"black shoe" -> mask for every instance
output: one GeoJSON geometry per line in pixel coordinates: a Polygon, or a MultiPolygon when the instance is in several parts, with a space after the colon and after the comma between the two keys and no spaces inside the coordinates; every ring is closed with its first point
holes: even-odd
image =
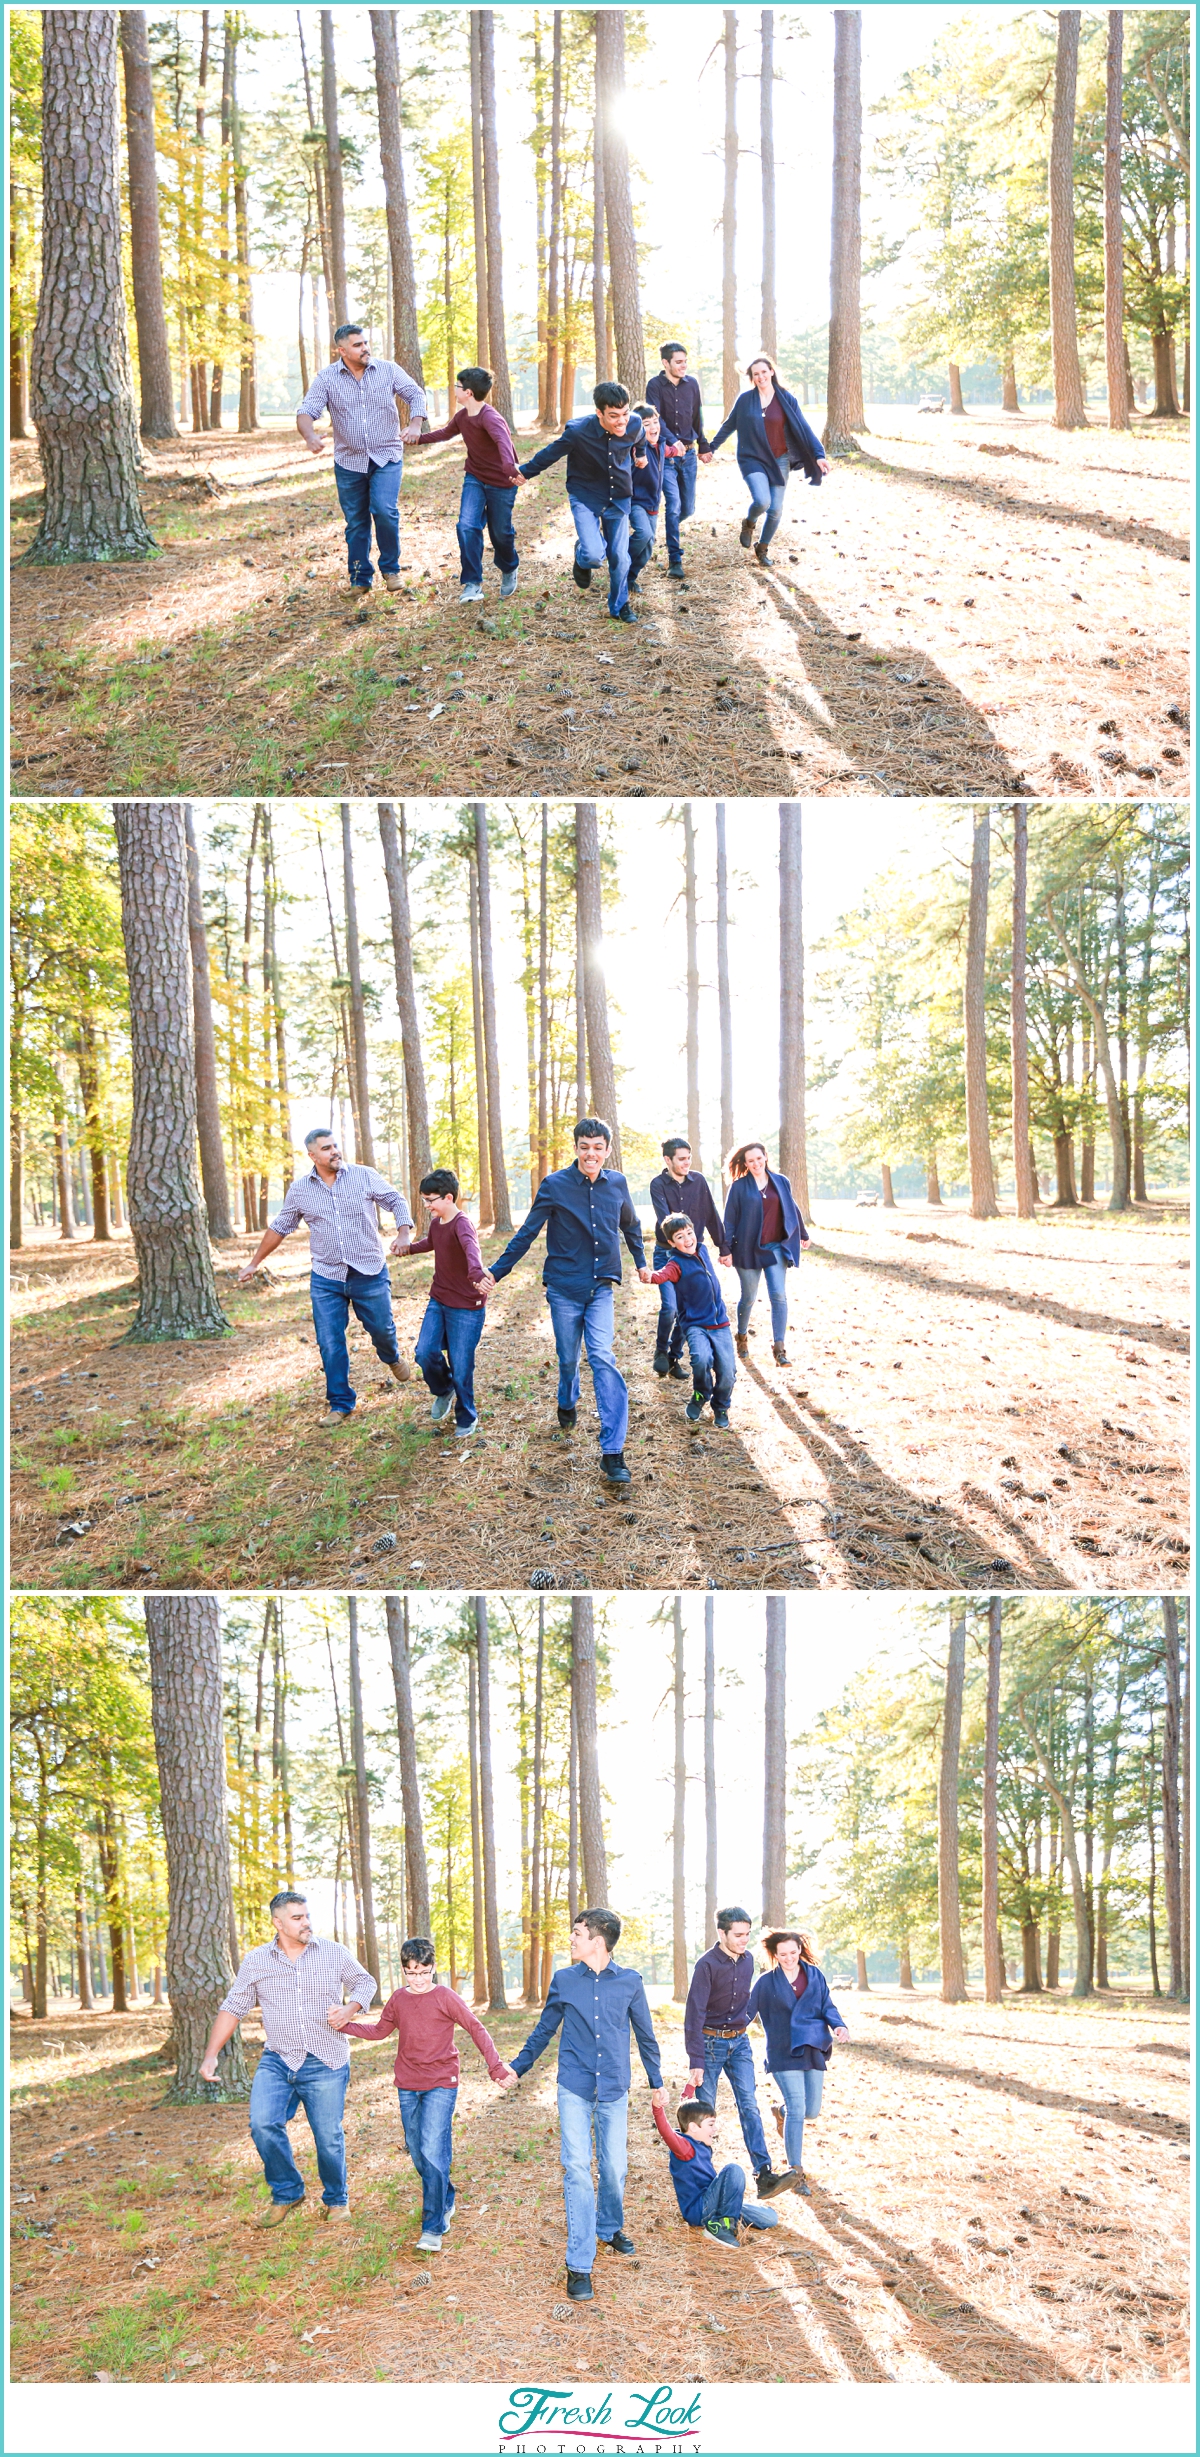
{"type": "Polygon", "coordinates": [[[748,548],[753,544],[756,525],[756,518],[744,518],[741,524],[739,535],[739,544],[744,548],[748,548]]]}
{"type": "Polygon", "coordinates": [[[676,1357],[671,1360],[669,1369],[671,1378],[686,1382],[691,1379],[691,1370],[689,1366],[684,1364],[680,1358],[676,1357]]]}
{"type": "Polygon", "coordinates": [[[577,1409],[573,1407],[566,1407],[559,1405],[557,1409],[557,1415],[559,1427],[564,1430],[574,1430],[577,1420],[577,1409]]]}
{"type": "Polygon", "coordinates": [[[667,566],[669,576],[681,579],[684,575],[684,566],[683,561],[671,562],[667,566]]]}
{"type": "Polygon", "coordinates": [[[609,2248],[620,2254],[631,2255],[636,2251],[633,2241],[623,2231],[619,2231],[610,2239],[599,2239],[608,2244],[609,2248]]]}
{"type": "Polygon", "coordinates": [[[594,2292],[590,2273],[584,2273],[567,2269],[567,2296],[572,2301],[585,2301],[594,2299],[594,2292]]]}
{"type": "Polygon", "coordinates": [[[713,1414],[713,1420],[716,1427],[723,1430],[730,1429],[730,1417],[727,1409],[718,1410],[714,1407],[713,1414]]]}
{"type": "Polygon", "coordinates": [[[631,1474],[625,1463],[623,1452],[601,1455],[601,1471],[604,1478],[609,1483],[620,1486],[627,1485],[632,1481],[631,1474]]]}
{"type": "Polygon", "coordinates": [[[639,618],[636,611],[627,603],[614,615],[610,615],[610,619],[629,624],[635,624],[639,618]]]}
{"type": "Polygon", "coordinates": [[[638,579],[631,577],[627,585],[630,593],[642,594],[641,585],[638,579]]]}
{"type": "Polygon", "coordinates": [[[778,2173],[768,2168],[758,2171],[756,2178],[756,2192],[758,2198],[766,2200],[774,2198],[780,2193],[793,2187],[794,2176],[797,2171],[788,2169],[778,2173]]]}
{"type": "Polygon", "coordinates": [[[664,1377],[672,1370],[672,1361],[668,1350],[659,1349],[655,1352],[652,1362],[652,1369],[657,1376],[664,1377]]]}
{"type": "Polygon", "coordinates": [[[695,1425],[700,1422],[706,1403],[706,1398],[704,1392],[696,1392],[685,1408],[685,1418],[691,1424],[695,1425]]]}
{"type": "Polygon", "coordinates": [[[591,567],[583,565],[576,559],[573,565],[573,579],[579,588],[585,590],[590,588],[592,575],[591,567]]]}

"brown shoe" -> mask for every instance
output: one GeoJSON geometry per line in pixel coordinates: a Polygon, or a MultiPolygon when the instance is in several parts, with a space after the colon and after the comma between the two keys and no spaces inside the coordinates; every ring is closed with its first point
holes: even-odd
{"type": "Polygon", "coordinates": [[[259,2216],[256,2223],[259,2228],[273,2228],[282,2225],[292,2213],[303,2206],[303,2195],[299,2201],[277,2202],[273,2200],[259,2216]]]}
{"type": "Polygon", "coordinates": [[[399,574],[384,573],[380,575],[385,589],[390,594],[402,593],[404,584],[399,574]]]}
{"type": "Polygon", "coordinates": [[[319,2208],[318,2215],[321,2221],[349,2223],[351,2218],[349,2204],[331,2205],[322,2202],[319,2208]]]}
{"type": "Polygon", "coordinates": [[[338,591],[339,596],[354,600],[365,600],[371,595],[371,589],[369,584],[362,584],[346,583],[338,591]]]}
{"type": "Polygon", "coordinates": [[[784,1367],[788,1366],[789,1362],[784,1343],[772,1343],[773,1358],[777,1365],[784,1367]]]}
{"type": "Polygon", "coordinates": [[[388,1369],[397,1383],[406,1383],[412,1379],[412,1370],[410,1364],[403,1359],[388,1363],[388,1369]]]}
{"type": "Polygon", "coordinates": [[[320,1429],[334,1429],[347,1426],[351,1421],[353,1411],[347,1412],[329,1410],[319,1421],[320,1429]]]}
{"type": "Polygon", "coordinates": [[[735,1338],[736,1353],[741,1357],[746,1358],[749,1352],[749,1335],[745,1333],[736,1333],[735,1338]]]}

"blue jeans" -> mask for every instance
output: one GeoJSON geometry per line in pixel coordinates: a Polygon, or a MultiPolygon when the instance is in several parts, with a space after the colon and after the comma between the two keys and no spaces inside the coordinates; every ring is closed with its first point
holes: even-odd
{"type": "MultiPolygon", "coordinates": [[[[656,1333],[656,1350],[669,1353],[674,1360],[682,1352],[683,1332],[679,1317],[674,1282],[664,1280],[659,1287],[660,1309],[656,1333]]],[[[671,1258],[669,1251],[660,1245],[656,1245],[653,1253],[652,1268],[657,1271],[663,1268],[671,1258]]]]}
{"type": "Polygon", "coordinates": [[[630,561],[630,513],[627,505],[607,505],[599,514],[579,499],[567,495],[576,528],[576,561],[582,567],[599,570],[607,561],[609,569],[608,612],[616,615],[627,602],[630,561]]]}
{"type": "Polygon", "coordinates": [[[748,1268],[738,1265],[737,1271],[741,1292],[737,1309],[737,1328],[739,1335],[746,1332],[761,1280],[765,1273],[770,1304],[773,1341],[779,1346],[785,1342],[788,1323],[788,1315],[786,1291],[787,1259],[783,1249],[774,1246],[759,1248],[764,1258],[762,1267],[748,1268]]]}
{"type": "Polygon", "coordinates": [[[473,1386],[474,1360],[485,1320],[485,1308],[449,1307],[430,1297],[418,1334],[414,1358],[429,1388],[437,1397],[455,1391],[455,1425],[465,1429],[477,1420],[473,1386]]]}
{"type": "Polygon", "coordinates": [[[716,2106],[720,2074],[725,2073],[733,2091],[744,2141],[756,2175],[771,2168],[771,2159],[757,2102],[753,2053],[748,2039],[744,2036],[734,2039],[704,2038],[704,2077],[696,2095],[716,2106]]]}
{"type": "Polygon", "coordinates": [[[398,508],[403,470],[403,461],[381,465],[372,461],[366,473],[348,470],[335,464],[335,481],[344,519],[351,584],[370,587],[373,580],[371,560],[371,529],[374,522],[380,572],[395,574],[399,571],[399,523],[398,508]]]}
{"type": "Polygon", "coordinates": [[[437,2235],[445,2233],[456,2196],[449,2176],[453,2154],[452,2124],[457,2095],[457,2086],[440,2086],[422,2090],[397,2088],[406,2147],[422,2186],[422,2231],[437,2235]]]}
{"type": "Polygon", "coordinates": [[[820,2111],[823,2096],[824,2070],[785,2069],[773,2071],[772,2077],[783,2097],[785,2109],[785,2152],[790,2166],[799,2169],[802,2165],[804,2123],[806,2116],[815,2117],[820,2111]]]}
{"type": "Polygon", "coordinates": [[[711,1400],[714,1410],[724,1411],[728,1408],[736,1377],[736,1361],[732,1330],[688,1324],[686,1333],[691,1360],[695,1393],[711,1400]]]}
{"type": "Polygon", "coordinates": [[[698,467],[698,457],[696,449],[689,449],[683,459],[664,458],[663,491],[666,539],[669,565],[678,564],[682,558],[680,530],[683,522],[692,516],[694,510],[698,467]]]}
{"type": "Polygon", "coordinates": [[[630,580],[637,578],[654,551],[657,531],[657,510],[653,513],[641,503],[633,502],[630,514],[631,537],[630,550],[630,580]]]}
{"type": "Polygon", "coordinates": [[[557,2096],[567,2229],[566,2266],[575,2271],[590,2272],[595,2259],[597,2238],[608,2242],[623,2226],[623,2197],[627,2163],[628,2095],[610,2100],[587,2099],[559,2086],[557,2096]],[[598,2186],[594,2191],[592,2177],[593,2138],[598,2172],[598,2186]]]}
{"type": "Polygon", "coordinates": [[[701,2224],[713,2218],[728,2218],[736,2224],[740,2221],[759,2228],[769,2228],[778,2224],[778,2216],[774,2210],[754,2201],[745,2204],[745,2176],[741,2167],[731,2163],[719,2170],[708,2187],[701,2205],[701,2224]]]}
{"type": "Polygon", "coordinates": [[[494,561],[501,574],[515,570],[519,563],[513,519],[517,488],[486,484],[467,471],[463,478],[459,517],[456,528],[461,560],[461,579],[463,584],[481,582],[483,571],[483,539],[485,527],[491,540],[494,561]]]}
{"type": "Polygon", "coordinates": [[[357,1398],[349,1378],[349,1361],[346,1337],[350,1307],[370,1336],[380,1358],[388,1364],[400,1361],[392,1310],[389,1274],[385,1265],[375,1276],[349,1269],[344,1283],[327,1280],[314,1272],[310,1275],[310,1291],[315,1331],[325,1373],[328,1405],[333,1413],[352,1413],[357,1398]]]}
{"type": "Polygon", "coordinates": [[[623,1451],[628,1428],[628,1398],[626,1384],[616,1364],[613,1345],[614,1325],[614,1296],[611,1282],[597,1283],[586,1298],[576,1298],[547,1287],[546,1294],[553,1327],[559,1366],[558,1406],[576,1407],[580,1392],[579,1362],[581,1346],[585,1346],[600,1423],[600,1447],[603,1455],[623,1451]]]}
{"type": "Polygon", "coordinates": [[[330,2206],[345,2205],[348,2199],[343,2114],[350,2064],[334,2069],[309,2053],[294,2073],[280,2053],[267,2048],[260,2058],[252,2086],[249,2107],[249,2127],[275,2203],[292,2203],[305,2198],[305,2182],[292,2154],[286,2126],[302,2105],[313,2135],[324,2202],[330,2206]]]}
{"type": "Polygon", "coordinates": [[[765,511],[766,516],[758,543],[766,546],[779,528],[790,469],[787,456],[777,459],[778,481],[773,483],[762,468],[741,465],[741,473],[749,489],[751,501],[746,517],[756,523],[765,511]]]}

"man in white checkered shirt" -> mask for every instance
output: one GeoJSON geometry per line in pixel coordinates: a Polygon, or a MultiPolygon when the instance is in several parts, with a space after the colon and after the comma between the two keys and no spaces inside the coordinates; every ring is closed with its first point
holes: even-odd
{"type": "Polygon", "coordinates": [[[315,421],[327,409],[333,430],[335,483],[345,519],[350,594],[365,599],[372,586],[371,533],[374,522],[380,573],[387,591],[399,591],[399,497],[403,473],[403,445],[418,440],[427,403],[423,388],[396,363],[373,356],[361,325],[345,324],[334,335],[335,358],[316,373],[297,415],[297,428],[314,455],[323,453],[326,439],[316,431],[315,421]],[[408,422],[401,428],[396,402],[404,402],[408,422]]]}
{"type": "Polygon", "coordinates": [[[200,2072],[207,2081],[218,2080],[218,2057],[241,2019],[258,2005],[267,2041],[253,2079],[249,2111],[250,2131],[263,2165],[272,2200],[257,2223],[268,2227],[281,2224],[305,2198],[305,2182],[292,2153],[286,2125],[303,2105],[313,2136],[322,2191],[321,2217],[349,2221],[343,2113],[349,2074],[349,2048],[344,2038],[327,2023],[327,2012],[342,2005],[342,1989],[365,2014],[376,1992],[375,1980],[340,1943],[314,1937],[304,1896],[290,1887],[273,1897],[269,1907],[275,1931],[274,1940],[247,1953],[214,2020],[200,2072]]]}
{"type": "Polygon", "coordinates": [[[377,1352],[398,1385],[411,1379],[411,1366],[400,1356],[392,1309],[390,1282],[378,1226],[378,1207],[390,1211],[399,1234],[398,1251],[408,1246],[413,1220],[407,1201],[372,1167],[345,1162],[332,1132],[314,1127],[304,1138],[313,1166],[290,1184],[279,1212],[263,1234],[255,1254],[239,1275],[242,1285],[250,1281],[256,1268],[303,1220],[310,1228],[310,1294],[315,1330],[326,1378],[327,1413],[320,1423],[328,1430],[347,1424],[356,1407],[356,1393],[350,1381],[347,1330],[351,1308],[368,1333],[377,1352]]]}

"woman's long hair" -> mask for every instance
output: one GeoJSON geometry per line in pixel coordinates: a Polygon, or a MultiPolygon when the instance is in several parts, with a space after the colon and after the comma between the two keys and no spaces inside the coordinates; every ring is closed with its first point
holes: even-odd
{"type": "Polygon", "coordinates": [[[760,1138],[751,1138],[730,1153],[725,1164],[728,1176],[732,1180],[749,1174],[746,1156],[751,1149],[758,1149],[762,1151],[769,1170],[769,1155],[765,1141],[760,1138]]]}
{"type": "Polygon", "coordinates": [[[769,1933],[762,1938],[761,1942],[773,1965],[777,1964],[779,1945],[785,1941],[795,1942],[799,1949],[802,1961],[812,1967],[816,1967],[816,1955],[814,1942],[808,1933],[796,1930],[777,1930],[769,1933]]]}

